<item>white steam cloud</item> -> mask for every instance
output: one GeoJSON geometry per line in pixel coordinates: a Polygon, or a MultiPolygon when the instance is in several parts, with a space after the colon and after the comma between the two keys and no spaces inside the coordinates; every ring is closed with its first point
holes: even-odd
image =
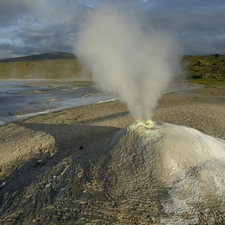
{"type": "Polygon", "coordinates": [[[74,50],[76,55],[81,61],[85,68],[91,71],[94,79],[100,89],[107,92],[118,95],[127,105],[129,110],[135,119],[151,119],[154,109],[157,105],[157,101],[161,97],[163,92],[167,89],[173,77],[179,75],[180,71],[180,63],[181,49],[175,40],[169,32],[154,29],[150,24],[146,24],[133,13],[127,12],[121,9],[111,5],[104,5],[99,8],[86,13],[84,20],[79,31],[74,50]]]}

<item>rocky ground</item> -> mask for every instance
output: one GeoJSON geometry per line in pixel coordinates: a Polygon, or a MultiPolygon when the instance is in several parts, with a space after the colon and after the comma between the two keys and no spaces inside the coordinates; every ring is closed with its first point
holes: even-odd
{"type": "MultiPolygon", "coordinates": [[[[116,132],[134,121],[128,112],[125,105],[117,101],[94,105],[90,105],[28,119],[0,127],[0,224],[105,224],[164,224],[159,220],[162,209],[158,200],[163,194],[163,189],[156,195],[150,195],[154,189],[154,184],[150,185],[131,193],[128,191],[119,196],[115,194],[120,190],[109,191],[110,189],[102,185],[101,179],[107,180],[107,177],[95,177],[93,169],[105,154],[105,147],[116,132]]],[[[193,127],[204,133],[225,139],[225,112],[224,108],[225,98],[225,87],[219,86],[215,88],[204,88],[173,93],[163,96],[154,114],[154,120],[193,127]]],[[[223,220],[223,212],[214,212],[199,212],[200,224],[225,224],[223,220]]],[[[129,187],[132,183],[132,177],[129,182],[122,185],[129,187]]]]}

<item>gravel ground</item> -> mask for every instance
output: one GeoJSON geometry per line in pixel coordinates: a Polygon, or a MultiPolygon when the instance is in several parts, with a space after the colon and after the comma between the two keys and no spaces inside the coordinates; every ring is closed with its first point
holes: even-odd
{"type": "MultiPolygon", "coordinates": [[[[124,104],[118,101],[111,102],[71,109],[32,118],[0,127],[0,224],[91,224],[160,224],[159,219],[161,211],[160,206],[156,204],[160,195],[146,201],[140,201],[140,196],[126,195],[126,199],[119,199],[115,196],[109,195],[107,191],[97,186],[101,181],[93,179],[91,168],[104,154],[104,148],[112,137],[114,133],[134,121],[124,104]]],[[[225,139],[225,112],[224,108],[225,100],[225,87],[204,88],[184,91],[164,95],[155,111],[153,120],[188,126],[197,129],[206,134],[225,139]]],[[[223,212],[212,211],[206,214],[199,212],[201,224],[225,224],[223,220],[223,212]],[[207,222],[209,218],[213,218],[212,222],[207,222]]],[[[143,196],[144,200],[148,196],[143,196]]]]}

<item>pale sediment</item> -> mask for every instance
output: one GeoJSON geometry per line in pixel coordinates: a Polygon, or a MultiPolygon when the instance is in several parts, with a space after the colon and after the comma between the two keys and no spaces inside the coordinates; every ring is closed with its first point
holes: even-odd
{"type": "MultiPolygon", "coordinates": [[[[169,210],[171,202],[167,202],[168,190],[164,183],[166,179],[161,176],[160,186],[156,181],[157,172],[154,177],[146,168],[147,164],[143,163],[138,172],[134,163],[129,164],[130,170],[126,170],[129,174],[119,174],[119,163],[115,163],[115,171],[110,165],[110,159],[107,155],[109,142],[116,132],[125,127],[134,121],[123,104],[116,101],[97,105],[91,105],[37,117],[0,127],[0,163],[1,167],[0,182],[0,224],[7,224],[114,224],[166,224],[175,214],[169,210]],[[149,179],[139,180],[149,175],[149,179]],[[164,211],[167,205],[168,210],[164,211]],[[99,162],[107,162],[103,164],[99,162]]],[[[225,88],[207,88],[168,94],[164,96],[155,112],[153,121],[162,121],[174,124],[189,126],[208,134],[221,138],[225,138],[225,114],[224,107],[225,99],[225,88]]],[[[204,224],[207,220],[212,224],[224,224],[224,212],[215,205],[214,209],[213,204],[217,202],[212,196],[211,207],[195,211],[190,210],[186,218],[193,218],[198,214],[198,224],[204,224]]],[[[128,155],[132,162],[135,158],[131,151],[128,155]]],[[[196,181],[202,180],[197,175],[196,181]]],[[[216,171],[214,165],[211,171],[216,171]]],[[[176,217],[174,221],[180,219],[176,217]]]]}
{"type": "Polygon", "coordinates": [[[99,191],[105,191],[109,196],[113,196],[118,205],[122,205],[122,208],[129,208],[132,213],[136,203],[142,206],[140,210],[144,216],[147,213],[159,223],[175,225],[184,224],[201,224],[203,221],[200,215],[200,211],[207,219],[213,214],[212,220],[217,223],[225,220],[225,213],[224,209],[225,199],[225,177],[224,173],[225,165],[225,141],[204,134],[196,130],[191,128],[164,123],[150,123],[146,121],[132,124],[117,133],[106,147],[105,157],[99,160],[91,169],[92,176],[99,181],[101,187],[99,191]]]}

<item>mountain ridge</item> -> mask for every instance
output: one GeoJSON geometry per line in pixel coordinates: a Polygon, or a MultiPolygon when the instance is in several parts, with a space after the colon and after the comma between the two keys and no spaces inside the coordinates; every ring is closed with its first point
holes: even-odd
{"type": "Polygon", "coordinates": [[[0,59],[0,63],[11,62],[15,62],[30,61],[47,60],[64,59],[76,59],[75,55],[71,53],[61,52],[49,52],[51,53],[46,53],[31,55],[18,57],[12,58],[0,59]]]}

